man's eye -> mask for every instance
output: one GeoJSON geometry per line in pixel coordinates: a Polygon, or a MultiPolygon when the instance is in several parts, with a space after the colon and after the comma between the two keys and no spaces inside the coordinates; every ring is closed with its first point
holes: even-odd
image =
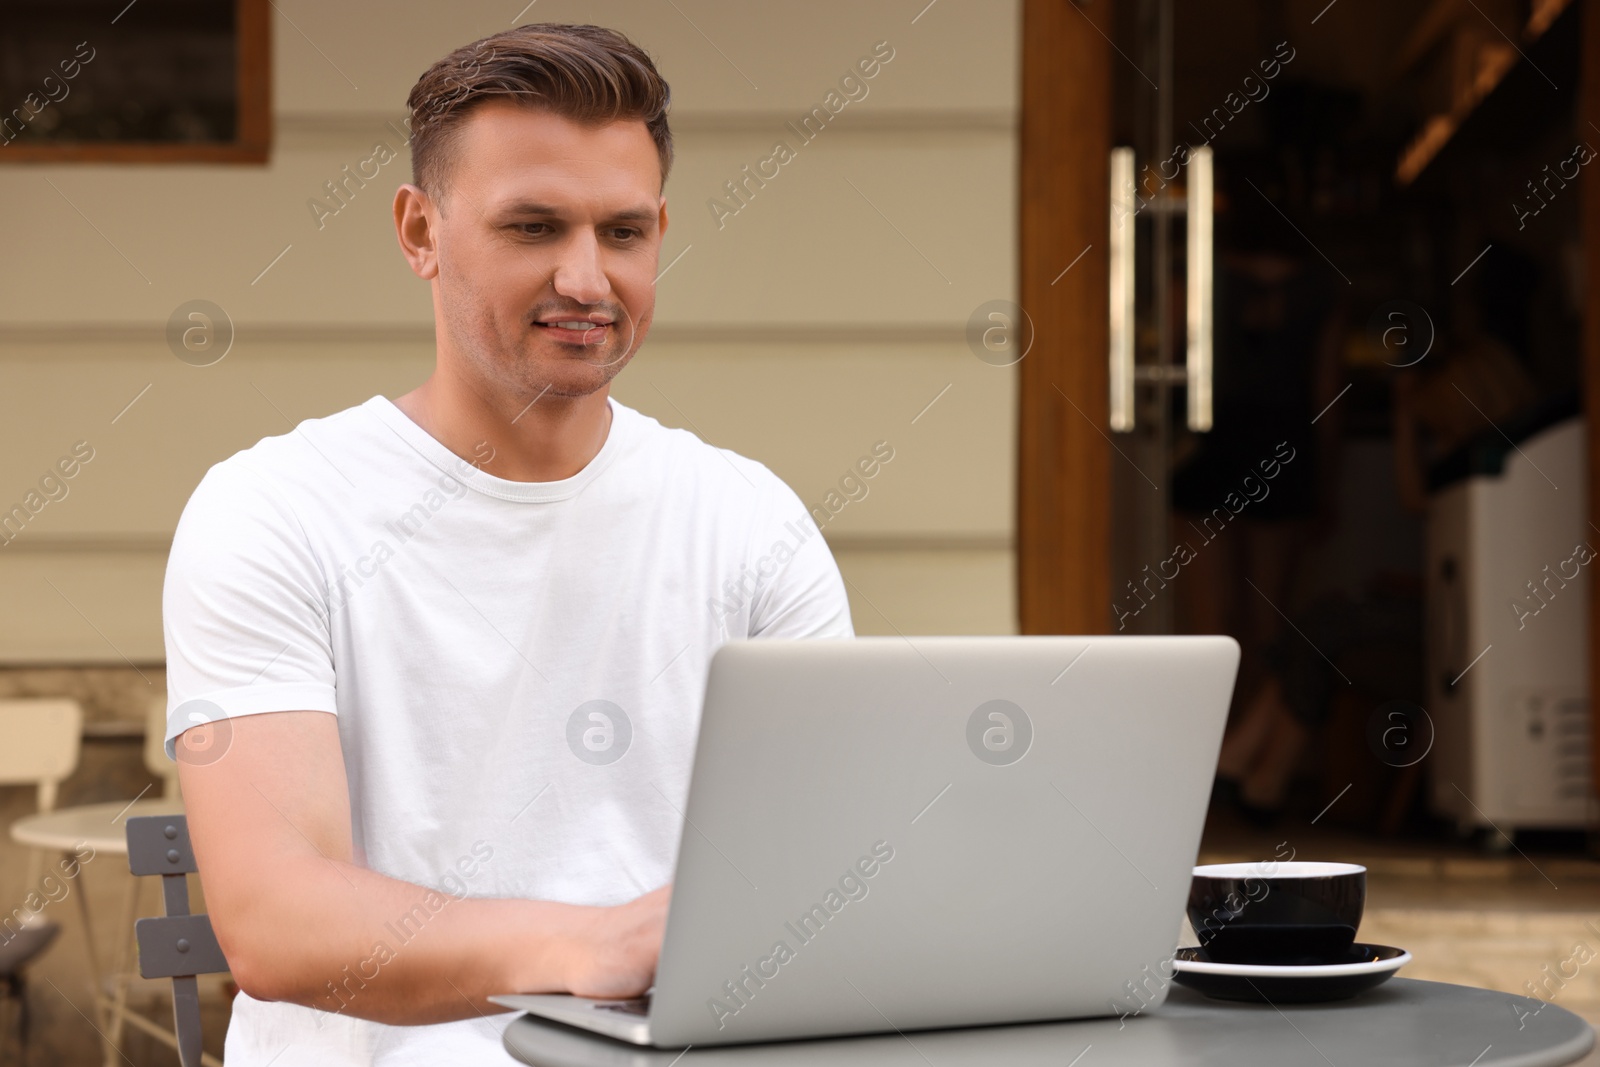
{"type": "Polygon", "coordinates": [[[519,229],[523,232],[532,235],[530,228],[541,228],[548,229],[548,224],[542,223],[525,223],[519,225],[519,229]]]}
{"type": "Polygon", "coordinates": [[[640,230],[629,228],[619,228],[613,230],[613,234],[620,240],[628,241],[641,236],[640,230]]]}

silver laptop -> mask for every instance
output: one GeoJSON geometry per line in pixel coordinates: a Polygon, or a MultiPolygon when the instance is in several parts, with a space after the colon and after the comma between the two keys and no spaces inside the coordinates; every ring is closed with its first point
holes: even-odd
{"type": "Polygon", "coordinates": [[[1044,637],[1040,636],[734,642],[718,648],[711,663],[665,935],[653,990],[638,1001],[603,1001],[563,995],[496,995],[493,1002],[633,1043],[663,1048],[1136,1013],[1164,1001],[1239,657],[1238,645],[1228,637],[1044,637]]]}

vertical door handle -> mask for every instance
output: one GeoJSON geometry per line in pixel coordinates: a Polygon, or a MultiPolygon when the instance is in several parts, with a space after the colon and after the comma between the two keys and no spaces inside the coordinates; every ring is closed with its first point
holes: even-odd
{"type": "Polygon", "coordinates": [[[1188,163],[1187,216],[1187,350],[1186,354],[1187,424],[1191,431],[1209,431],[1213,424],[1212,392],[1213,372],[1213,299],[1214,277],[1213,244],[1213,153],[1209,145],[1192,150],[1188,163]]]}
{"type": "Polygon", "coordinates": [[[1112,148],[1110,160],[1109,246],[1109,379],[1110,387],[1109,426],[1114,431],[1127,432],[1134,429],[1135,341],[1134,333],[1135,265],[1137,200],[1134,183],[1134,149],[1130,147],[1112,148]]]}

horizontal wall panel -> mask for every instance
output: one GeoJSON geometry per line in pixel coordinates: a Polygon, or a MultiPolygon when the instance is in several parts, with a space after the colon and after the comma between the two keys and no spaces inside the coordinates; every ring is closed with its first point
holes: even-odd
{"type": "MultiPolygon", "coordinates": [[[[98,542],[72,547],[37,546],[20,549],[20,543],[0,550],[0,600],[12,609],[0,616],[0,664],[129,664],[142,668],[165,661],[160,616],[161,590],[168,545],[141,541],[125,549],[98,542]]],[[[858,634],[1003,634],[1016,632],[1011,553],[1003,542],[920,546],[913,540],[886,541],[876,546],[870,538],[849,538],[833,546],[849,595],[858,634]]]]}
{"type": "Polygon", "coordinates": [[[11,664],[52,663],[112,664],[142,666],[165,661],[161,624],[161,589],[167,555],[166,547],[141,544],[125,550],[106,547],[88,550],[17,550],[17,545],[0,548],[0,599],[9,609],[0,614],[0,662],[11,664]]]}
{"type": "Polygon", "coordinates": [[[826,534],[930,537],[1010,535],[1014,524],[1015,370],[980,363],[959,340],[944,345],[868,348],[834,345],[796,350],[787,358],[755,359],[741,349],[683,348],[667,344],[659,354],[645,352],[613,385],[618,398],[668,424],[693,429],[706,440],[764,461],[810,505],[827,507],[826,534]],[[894,453],[869,480],[852,477],[879,441],[894,453]]]}
{"type": "MultiPolygon", "coordinates": [[[[847,110],[806,144],[785,126],[684,139],[667,191],[669,223],[661,251],[656,320],[667,324],[816,325],[948,324],[960,329],[979,304],[1014,293],[1014,133],[1001,128],[948,133],[919,129],[851,137],[847,110]],[[796,153],[786,165],[764,164],[780,139],[796,153]]],[[[363,137],[353,128],[348,143],[276,151],[270,167],[0,167],[0,201],[26,209],[7,212],[8,246],[27,249],[26,268],[12,271],[0,293],[0,322],[80,324],[146,323],[158,338],[179,305],[201,298],[220,306],[234,323],[432,324],[430,286],[410,273],[393,232],[392,201],[397,186],[410,180],[409,157],[393,128],[375,124],[363,137]],[[398,152],[385,165],[378,144],[398,152]]]]}
{"type": "Polygon", "coordinates": [[[985,301],[1015,296],[1015,138],[1004,132],[939,137],[921,134],[880,137],[861,145],[842,139],[829,143],[830,127],[807,146],[781,126],[765,138],[753,133],[740,143],[722,138],[685,157],[667,189],[669,220],[662,263],[688,249],[657,285],[660,321],[767,323],[821,322],[875,325],[884,322],[948,323],[960,329],[985,301]],[[797,156],[761,186],[745,175],[774,174],[774,167],[763,163],[778,141],[795,148],[797,156]],[[730,181],[738,187],[738,200],[726,190],[730,181]]]}
{"type": "MultiPolygon", "coordinates": [[[[1020,116],[1015,107],[983,108],[964,106],[948,109],[892,109],[864,102],[860,109],[844,108],[850,120],[829,126],[842,139],[890,136],[906,138],[918,135],[942,138],[1017,133],[1020,116]]],[[[382,110],[329,113],[281,113],[275,116],[274,150],[295,152],[368,147],[375,132],[390,133],[405,122],[406,112],[399,106],[382,110]]],[[[676,154],[719,138],[765,137],[807,114],[803,111],[685,112],[675,106],[670,119],[676,154]]]]}
{"type": "Polygon", "coordinates": [[[284,112],[336,112],[401,106],[419,75],[449,51],[524,21],[598,22],[621,31],[650,53],[673,89],[674,113],[803,108],[816,103],[880,41],[888,41],[895,55],[869,83],[867,100],[894,107],[1012,106],[1017,98],[1018,6],[1015,0],[984,0],[983,4],[902,0],[865,4],[848,0],[815,0],[802,4],[735,4],[717,0],[617,0],[600,6],[586,0],[539,0],[518,12],[521,2],[401,0],[383,5],[274,0],[275,107],[284,112]]]}
{"type": "MultiPolygon", "coordinates": [[[[828,534],[922,537],[1009,536],[1013,525],[1015,369],[994,367],[974,359],[961,338],[902,345],[883,338],[859,347],[833,336],[812,344],[796,337],[780,342],[714,341],[709,331],[698,340],[648,341],[612,385],[619,401],[767,464],[809,503],[829,506],[828,534]],[[880,440],[895,451],[873,478],[853,483],[850,474],[880,440]]],[[[209,466],[266,436],[289,432],[297,422],[357,404],[376,394],[399,396],[425,378],[433,363],[428,339],[318,342],[307,337],[256,342],[243,330],[233,351],[212,367],[194,368],[171,357],[160,342],[135,345],[106,341],[0,346],[0,372],[9,387],[0,430],[0,512],[20,502],[83,441],[92,454],[17,535],[17,543],[54,538],[169,536],[187,497],[209,466]]]]}
{"type": "Polygon", "coordinates": [[[1005,549],[925,550],[903,547],[881,552],[870,548],[838,547],[834,553],[847,584],[855,630],[860,635],[1017,634],[1013,555],[1005,549]]]}

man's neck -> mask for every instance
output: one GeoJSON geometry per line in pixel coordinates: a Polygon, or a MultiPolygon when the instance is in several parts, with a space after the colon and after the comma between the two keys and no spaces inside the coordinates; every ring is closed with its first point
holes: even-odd
{"type": "Polygon", "coordinates": [[[583,397],[542,395],[519,411],[502,412],[466,383],[436,372],[417,388],[393,401],[414,422],[460,458],[486,472],[508,480],[526,482],[559,481],[576,475],[598,454],[610,431],[609,385],[583,397]]]}

